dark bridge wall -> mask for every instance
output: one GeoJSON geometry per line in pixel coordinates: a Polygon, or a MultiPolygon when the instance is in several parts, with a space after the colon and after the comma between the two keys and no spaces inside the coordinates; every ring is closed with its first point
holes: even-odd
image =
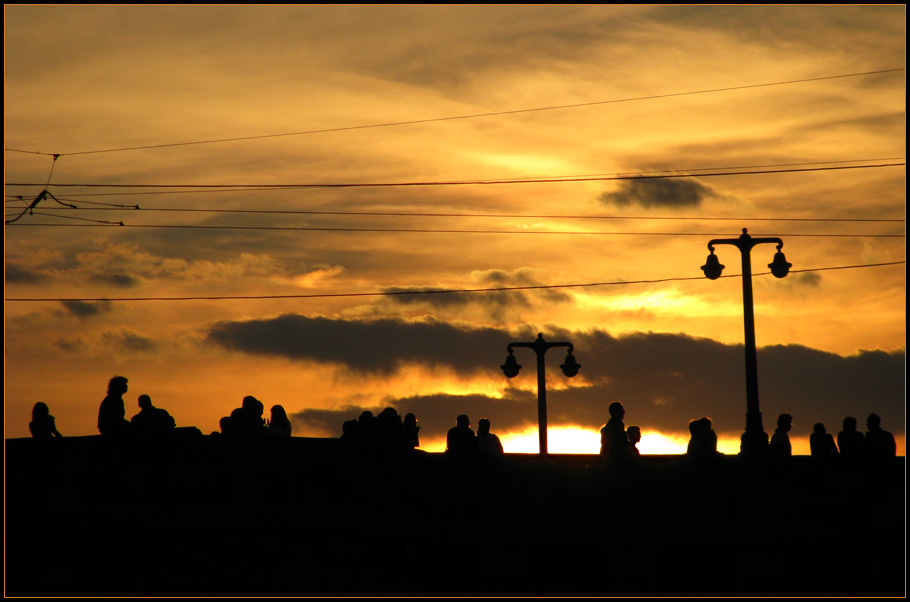
{"type": "Polygon", "coordinates": [[[694,465],[681,456],[648,457],[634,466],[605,466],[597,456],[507,456],[496,462],[455,462],[443,454],[347,455],[336,438],[232,443],[202,435],[155,445],[115,445],[96,437],[65,438],[42,445],[30,439],[6,440],[6,594],[52,596],[379,596],[589,595],[594,596],[839,596],[904,595],[904,457],[879,466],[822,465],[808,457],[796,457],[783,465],[745,464],[737,457],[723,457],[708,465],[694,465]]]}

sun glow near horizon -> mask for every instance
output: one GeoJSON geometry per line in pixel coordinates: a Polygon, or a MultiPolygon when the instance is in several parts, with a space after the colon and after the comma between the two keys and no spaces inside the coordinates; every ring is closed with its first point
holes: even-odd
{"type": "MultiPolygon", "coordinates": [[[[557,426],[549,428],[547,434],[548,452],[559,454],[600,454],[600,430],[574,426],[557,426]]],[[[642,437],[637,446],[641,454],[648,455],[675,454],[685,454],[688,442],[688,434],[676,433],[663,433],[651,430],[642,430],[642,437]]],[[[507,453],[539,453],[539,442],[538,427],[532,426],[521,431],[508,433],[501,436],[504,449],[507,453]]]]}
{"type": "MultiPolygon", "coordinates": [[[[558,426],[548,428],[548,454],[600,454],[600,434],[598,429],[587,428],[579,426],[558,426]]],[[[690,433],[676,432],[665,433],[655,430],[642,429],[642,439],[637,446],[641,455],[682,455],[686,454],[690,433]]],[[[539,439],[537,426],[529,426],[521,430],[499,434],[505,452],[519,454],[539,454],[539,439]]],[[[728,455],[737,455],[740,450],[740,435],[735,433],[718,433],[718,452],[728,455]]],[[[790,436],[793,455],[810,455],[808,436],[790,436]]],[[[446,444],[445,437],[422,440],[420,449],[433,453],[445,452],[446,444]]],[[[904,440],[901,436],[898,440],[898,449],[903,450],[904,440]]]]}

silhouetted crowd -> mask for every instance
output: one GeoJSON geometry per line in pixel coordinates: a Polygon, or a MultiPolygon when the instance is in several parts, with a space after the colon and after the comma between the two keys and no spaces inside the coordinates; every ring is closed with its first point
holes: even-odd
{"type": "Polygon", "coordinates": [[[290,438],[292,431],[291,423],[283,406],[279,405],[272,406],[269,419],[264,419],[264,404],[253,396],[248,395],[243,398],[240,408],[234,409],[229,416],[221,418],[219,422],[220,431],[212,434],[238,439],[247,439],[265,436],[273,436],[281,438],[290,438]]]}
{"type": "MultiPolygon", "coordinates": [[[[813,458],[839,457],[856,460],[860,459],[877,460],[896,456],[896,442],[893,434],[882,429],[880,417],[873,413],[867,417],[867,431],[865,435],[857,430],[857,420],[853,417],[846,417],[843,422],[843,430],[838,434],[836,444],[832,435],[826,433],[824,424],[816,423],[810,439],[810,453],[813,458]]],[[[606,460],[615,462],[639,458],[640,454],[636,446],[641,438],[640,428],[636,426],[624,427],[625,410],[621,402],[610,403],[609,409],[610,419],[601,429],[601,446],[600,453],[606,460]]],[[[710,459],[722,454],[717,450],[718,440],[710,418],[702,417],[688,422],[690,434],[686,455],[695,460],[710,459]]],[[[772,460],[792,457],[792,448],[788,433],[792,430],[793,418],[789,413],[781,413],[777,420],[777,426],[769,441],[768,455],[772,460]]]]}
{"type": "Polygon", "coordinates": [[[387,407],[375,416],[370,410],[363,411],[358,418],[346,421],[342,426],[342,434],[340,438],[346,450],[356,452],[391,452],[411,450],[419,447],[419,429],[416,417],[413,413],[408,413],[403,419],[393,407],[387,407]]]}
{"type": "MultiPolygon", "coordinates": [[[[415,414],[407,413],[402,419],[394,408],[388,406],[375,416],[370,410],[363,411],[357,419],[353,419],[343,422],[341,440],[348,451],[361,452],[388,452],[414,450],[420,446],[419,435],[420,428],[415,414]]],[[[503,455],[503,448],[498,436],[490,432],[491,422],[483,417],[478,423],[478,433],[472,430],[470,420],[467,415],[459,415],[456,421],[456,426],[448,430],[446,454],[455,457],[465,457],[477,455],[503,455]]]]}
{"type": "MultiPolygon", "coordinates": [[[[199,431],[194,427],[177,428],[174,418],[164,409],[155,407],[148,394],[138,396],[139,412],[127,421],[123,397],[128,390],[128,378],[116,376],[109,380],[107,393],[99,408],[97,428],[104,438],[147,440],[165,438],[181,430],[199,431]]],[[[369,411],[363,411],[358,418],[343,422],[341,439],[346,450],[365,452],[414,450],[420,446],[417,418],[412,412],[401,417],[393,407],[387,407],[375,416],[369,411]]],[[[811,457],[877,460],[896,456],[896,443],[893,434],[881,428],[881,418],[873,413],[867,417],[865,434],[857,430],[857,419],[847,416],[835,440],[822,423],[816,423],[810,436],[811,457]]],[[[265,437],[291,438],[292,426],[285,409],[280,405],[272,406],[269,419],[264,419],[264,404],[253,396],[245,396],[240,406],[219,421],[220,430],[211,434],[234,439],[265,437]]],[[[446,454],[453,457],[494,456],[503,455],[503,446],[498,436],[490,432],[491,424],[487,418],[479,419],[475,435],[468,415],[459,415],[446,437],[446,454]]],[[[641,457],[637,445],[641,439],[640,426],[624,426],[625,408],[617,400],[608,407],[610,418],[601,429],[601,454],[607,461],[624,461],[641,457]]],[[[710,418],[702,417],[688,422],[690,434],[686,455],[694,460],[718,457],[717,438],[710,418]]],[[[789,436],[794,418],[786,412],[778,416],[776,428],[769,441],[768,454],[773,460],[793,456],[789,436]]],[[[62,437],[46,403],[36,402],[29,428],[34,439],[50,439],[62,437]]]]}

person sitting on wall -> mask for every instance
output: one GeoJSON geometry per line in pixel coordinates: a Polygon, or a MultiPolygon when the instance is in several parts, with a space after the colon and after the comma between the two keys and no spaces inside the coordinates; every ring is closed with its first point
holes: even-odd
{"type": "Polygon", "coordinates": [[[446,453],[455,456],[466,456],[470,454],[475,450],[476,444],[476,437],[474,432],[471,428],[470,420],[467,415],[459,415],[456,420],[456,426],[451,428],[447,433],[447,444],[446,453]]]}
{"type": "Polygon", "coordinates": [[[153,406],[151,401],[150,396],[143,394],[138,397],[138,405],[141,411],[130,419],[131,425],[136,436],[144,438],[162,438],[172,434],[176,426],[174,418],[164,408],[157,408],[153,406]]]}
{"type": "Polygon", "coordinates": [[[32,415],[32,420],[29,424],[29,429],[34,439],[47,440],[62,437],[55,425],[55,418],[50,415],[48,406],[43,402],[37,402],[33,408],[32,415]]]}
{"type": "Polygon", "coordinates": [[[125,411],[124,402],[122,396],[128,391],[128,379],[121,376],[115,376],[109,380],[107,395],[102,402],[99,408],[98,421],[98,429],[102,436],[112,438],[122,438],[130,434],[131,424],[125,418],[125,411]]]}
{"type": "Polygon", "coordinates": [[[826,433],[826,429],[823,423],[816,423],[813,428],[813,432],[810,436],[810,455],[817,458],[823,458],[838,456],[838,449],[831,434],[826,433]]]}
{"type": "Polygon", "coordinates": [[[498,436],[490,432],[491,424],[487,418],[481,418],[478,422],[478,430],[476,438],[476,449],[479,454],[484,455],[502,455],[504,452],[502,444],[498,436]]]}

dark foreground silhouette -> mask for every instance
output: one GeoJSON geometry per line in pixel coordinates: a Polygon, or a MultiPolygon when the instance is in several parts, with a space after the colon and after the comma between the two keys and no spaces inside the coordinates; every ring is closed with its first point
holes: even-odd
{"type": "Polygon", "coordinates": [[[197,434],[160,440],[125,441],[104,436],[6,440],[6,596],[904,596],[904,457],[859,464],[797,456],[785,464],[749,462],[737,456],[642,456],[638,462],[608,462],[601,456],[472,455],[430,454],[406,446],[367,453],[338,439],[287,437],[235,438],[197,434]]]}

